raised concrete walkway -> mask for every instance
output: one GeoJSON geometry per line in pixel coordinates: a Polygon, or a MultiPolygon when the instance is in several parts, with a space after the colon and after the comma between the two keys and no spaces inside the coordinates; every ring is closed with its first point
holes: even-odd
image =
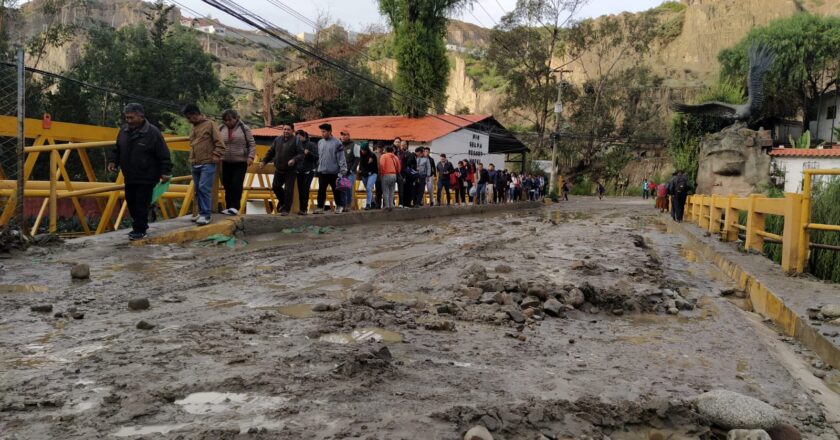
{"type": "Polygon", "coordinates": [[[714,263],[736,283],[740,289],[746,292],[754,311],[771,320],[786,334],[795,338],[819,355],[822,360],[835,368],[840,369],[840,326],[809,318],[809,308],[817,308],[829,304],[840,304],[840,285],[820,281],[809,275],[797,276],[789,276],[784,273],[779,265],[761,255],[745,253],[734,243],[720,242],[716,236],[706,236],[705,232],[693,224],[685,223],[677,223],[669,220],[669,226],[672,230],[685,236],[692,247],[708,260],[714,263]]]}
{"type": "MultiPolygon", "coordinates": [[[[136,245],[151,244],[177,244],[200,240],[214,234],[232,235],[238,233],[254,235],[279,231],[283,229],[304,226],[346,226],[379,222],[407,221],[465,215],[478,215],[498,212],[536,209],[546,206],[541,202],[518,202],[506,204],[459,207],[449,206],[395,209],[391,210],[352,211],[340,214],[330,212],[320,215],[301,216],[294,214],[284,217],[274,214],[259,214],[230,217],[218,214],[214,215],[211,225],[198,226],[191,222],[189,216],[151,223],[148,238],[132,243],[136,245]]],[[[88,246],[127,245],[127,229],[114,232],[75,239],[70,242],[88,246]]]]}

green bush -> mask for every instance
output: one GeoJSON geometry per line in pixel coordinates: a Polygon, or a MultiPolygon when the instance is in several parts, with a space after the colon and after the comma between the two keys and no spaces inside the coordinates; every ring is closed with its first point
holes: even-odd
{"type": "MultiPolygon", "coordinates": [[[[840,225],[840,179],[832,179],[830,182],[816,185],[812,205],[811,217],[813,223],[840,225]]],[[[818,278],[835,282],[840,282],[840,252],[831,250],[817,249],[812,248],[807,270],[818,278]]],[[[840,246],[840,233],[828,231],[811,231],[810,242],[835,246],[840,246]]]]}
{"type": "Polygon", "coordinates": [[[583,196],[590,196],[594,194],[595,185],[588,175],[581,178],[579,178],[574,181],[570,192],[572,195],[583,196]]]}

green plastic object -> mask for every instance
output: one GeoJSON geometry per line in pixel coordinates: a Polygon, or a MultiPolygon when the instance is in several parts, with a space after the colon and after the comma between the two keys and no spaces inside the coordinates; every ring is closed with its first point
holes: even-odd
{"type": "Polygon", "coordinates": [[[160,182],[154,187],[152,195],[152,199],[151,204],[156,203],[161,196],[166,192],[167,192],[170,186],[170,181],[165,182],[160,182]]]}
{"type": "Polygon", "coordinates": [[[225,246],[231,249],[235,249],[237,245],[242,246],[247,245],[247,241],[236,239],[235,237],[222,234],[213,234],[204,239],[194,242],[194,245],[201,247],[216,246],[225,246]]]}

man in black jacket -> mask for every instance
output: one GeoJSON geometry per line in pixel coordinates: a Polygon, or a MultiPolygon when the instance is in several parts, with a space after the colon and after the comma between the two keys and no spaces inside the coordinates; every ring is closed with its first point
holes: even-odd
{"type": "Polygon", "coordinates": [[[414,153],[406,150],[405,159],[405,168],[401,170],[404,176],[403,193],[400,194],[401,205],[406,208],[415,207],[419,208],[419,204],[416,197],[417,191],[418,173],[417,168],[418,164],[417,159],[417,155],[423,149],[418,146],[414,153]]]}
{"type": "Polygon", "coordinates": [[[308,133],[302,130],[298,130],[294,135],[299,145],[303,148],[304,158],[296,164],[297,182],[299,201],[299,210],[298,215],[304,216],[308,214],[308,208],[310,195],[311,183],[317,169],[319,158],[319,152],[316,144],[310,140],[308,133]]]}
{"type": "Polygon", "coordinates": [[[128,238],[133,241],[146,237],[148,226],[148,219],[153,190],[157,183],[169,181],[172,167],[169,150],[160,131],[146,120],[142,105],[135,103],[126,104],[123,112],[126,124],[121,127],[114,147],[111,151],[107,168],[111,173],[121,169],[124,178],[125,186],[125,199],[132,219],[133,227],[128,238]]]}
{"type": "Polygon", "coordinates": [[[280,204],[280,216],[287,216],[292,208],[294,193],[294,187],[297,176],[297,168],[296,164],[304,160],[304,146],[299,143],[293,134],[294,130],[292,124],[283,124],[282,129],[282,135],[275,138],[270,148],[260,164],[260,169],[273,160],[275,172],[272,184],[272,189],[280,204]]]}

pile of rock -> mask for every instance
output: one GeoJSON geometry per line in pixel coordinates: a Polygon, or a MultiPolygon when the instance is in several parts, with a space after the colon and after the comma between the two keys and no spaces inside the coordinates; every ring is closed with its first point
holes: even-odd
{"type": "Polygon", "coordinates": [[[577,285],[569,284],[560,286],[544,277],[527,280],[499,275],[512,273],[510,266],[500,265],[495,268],[496,275],[491,277],[483,266],[475,263],[462,274],[468,285],[459,287],[461,298],[439,305],[437,313],[455,315],[464,320],[486,320],[500,323],[509,320],[521,325],[530,320],[540,320],[547,316],[562,317],[566,312],[577,309],[588,313],[597,314],[603,311],[619,316],[627,312],[651,312],[677,314],[682,310],[692,310],[696,305],[672,289],[664,289],[646,294],[639,294],[629,289],[620,288],[606,289],[595,287],[588,283],[577,285]]]}
{"type": "Polygon", "coordinates": [[[829,304],[819,307],[812,307],[808,309],[809,318],[814,321],[823,321],[831,325],[836,325],[840,326],[840,304],[829,304]]]}

